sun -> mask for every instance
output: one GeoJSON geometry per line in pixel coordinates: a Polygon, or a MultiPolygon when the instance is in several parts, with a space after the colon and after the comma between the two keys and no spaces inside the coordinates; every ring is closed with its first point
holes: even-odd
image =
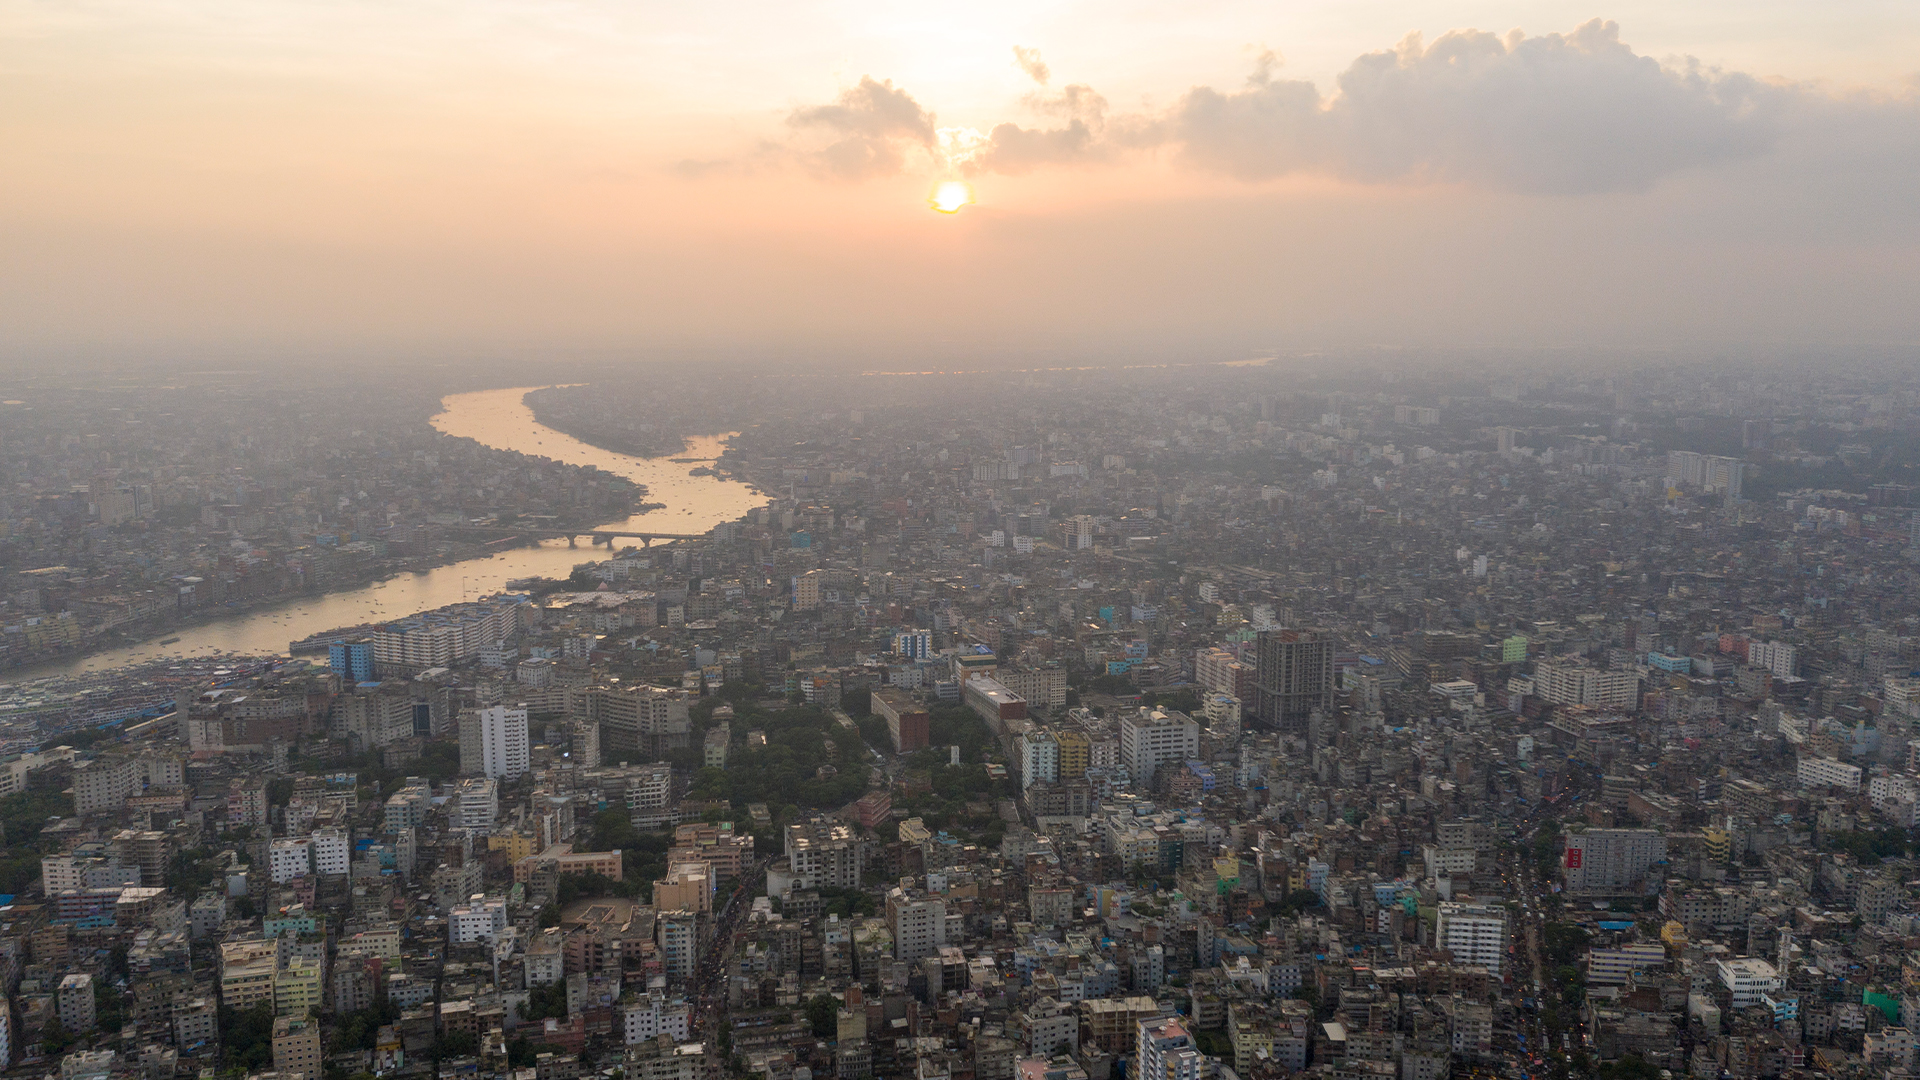
{"type": "Polygon", "coordinates": [[[928,200],[929,206],[940,213],[954,214],[964,207],[974,203],[973,193],[967,183],[957,180],[947,180],[936,184],[928,200]]]}

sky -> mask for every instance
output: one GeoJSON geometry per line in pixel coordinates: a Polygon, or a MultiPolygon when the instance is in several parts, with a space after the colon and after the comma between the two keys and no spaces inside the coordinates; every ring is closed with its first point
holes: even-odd
{"type": "Polygon", "coordinates": [[[0,361],[18,365],[73,358],[737,357],[933,364],[1041,359],[1235,359],[1351,346],[1912,351],[1920,332],[1920,6],[1907,2],[1388,2],[1384,0],[662,4],[461,0],[0,0],[0,361]],[[959,182],[972,201],[949,215],[928,205],[940,184],[959,182]]]}

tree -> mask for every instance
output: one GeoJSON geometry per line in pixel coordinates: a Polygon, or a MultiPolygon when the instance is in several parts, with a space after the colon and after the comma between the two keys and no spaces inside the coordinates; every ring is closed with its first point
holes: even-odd
{"type": "Polygon", "coordinates": [[[77,1037],[67,1032],[60,1019],[55,1015],[44,1030],[42,1048],[46,1055],[55,1056],[63,1053],[77,1041],[77,1037]]]}
{"type": "Polygon", "coordinates": [[[804,1012],[813,1033],[817,1038],[832,1038],[837,1032],[837,1018],[839,1003],[834,997],[824,994],[814,996],[808,1000],[804,1012]]]}

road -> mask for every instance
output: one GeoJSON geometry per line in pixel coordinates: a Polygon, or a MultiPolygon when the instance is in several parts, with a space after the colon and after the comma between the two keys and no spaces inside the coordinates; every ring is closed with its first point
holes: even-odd
{"type": "Polygon", "coordinates": [[[688,989],[689,1000],[694,1004],[691,1036],[697,1040],[713,1037],[726,1014],[726,983],[731,963],[731,948],[734,931],[763,886],[765,872],[772,861],[772,856],[762,856],[739,878],[722,907],[714,913],[714,929],[698,962],[695,977],[688,989]]]}

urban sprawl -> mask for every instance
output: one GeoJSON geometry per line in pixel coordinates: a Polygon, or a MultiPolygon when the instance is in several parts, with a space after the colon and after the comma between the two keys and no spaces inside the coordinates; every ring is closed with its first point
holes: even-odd
{"type": "MultiPolygon", "coordinates": [[[[1491,369],[1409,375],[1363,355],[1335,364],[777,378],[674,368],[530,394],[541,422],[615,451],[670,452],[684,434],[738,431],[711,470],[763,492],[765,506],[685,540],[583,551],[571,575],[309,638],[291,655],[184,658],[1,686],[0,1066],[62,1080],[469,1078],[1064,1080],[1625,1080],[1915,1076],[1920,987],[1920,383],[1901,375],[1658,365],[1546,378],[1491,369]]],[[[228,377],[90,390],[22,383],[0,411],[0,663],[22,666],[207,618],[262,597],[316,595],[631,514],[645,493],[600,472],[435,433],[436,391],[356,382],[228,377]]]]}

